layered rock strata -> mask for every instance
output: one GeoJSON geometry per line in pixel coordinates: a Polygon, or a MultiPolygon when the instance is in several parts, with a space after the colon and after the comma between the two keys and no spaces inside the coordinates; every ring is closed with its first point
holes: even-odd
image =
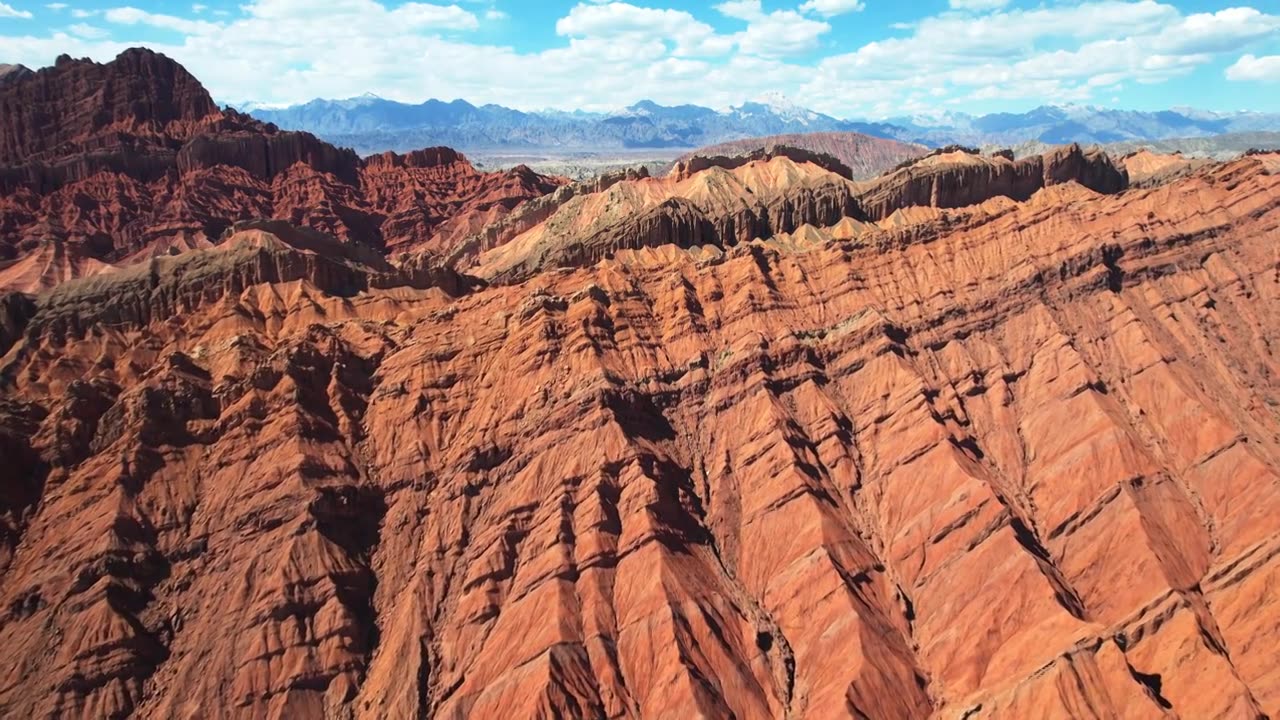
{"type": "Polygon", "coordinates": [[[902,208],[875,222],[851,219],[732,245],[644,245],[583,266],[450,296],[435,288],[335,282],[321,262],[361,272],[377,260],[342,256],[278,227],[241,228],[235,241],[192,257],[284,246],[317,257],[305,272],[206,283],[202,261],[158,271],[149,300],[158,311],[57,323],[58,309],[92,297],[107,276],[63,283],[59,302],[15,310],[22,336],[0,363],[0,613],[0,715],[20,717],[494,717],[1253,718],[1280,714],[1276,589],[1280,584],[1280,324],[1276,245],[1280,240],[1280,157],[1260,154],[1146,189],[1104,196],[1075,183],[1048,184],[1023,202],[999,196],[967,208],[902,208]]]}
{"type": "Polygon", "coordinates": [[[859,185],[860,205],[869,218],[879,220],[902,208],[921,206],[952,208],[976,204],[994,196],[1003,196],[1022,202],[1043,188],[1072,181],[1101,193],[1113,194],[1128,187],[1128,178],[1125,168],[1117,165],[1102,151],[1095,149],[1084,150],[1078,145],[1072,145],[1040,155],[1014,160],[1010,152],[988,156],[966,149],[946,148],[859,185]]]}
{"type": "MultiPolygon", "coordinates": [[[[479,173],[459,152],[435,147],[401,156],[388,153],[365,160],[305,133],[285,132],[234,111],[218,109],[199,82],[174,61],[148,50],[134,49],[105,64],[62,57],[56,65],[0,85],[0,287],[34,292],[61,282],[63,274],[10,268],[46,248],[66,248],[60,255],[111,264],[131,264],[150,257],[212,245],[234,222],[278,218],[385,251],[424,250],[443,254],[467,236],[500,219],[525,200],[547,194],[563,183],[520,167],[504,173],[479,173]]],[[[79,265],[58,262],[75,277],[79,265]]]]}
{"type": "Polygon", "coordinates": [[[701,148],[678,159],[673,165],[687,164],[696,158],[735,157],[746,156],[758,152],[772,152],[779,148],[792,148],[833,157],[848,168],[847,176],[860,180],[873,178],[906,161],[912,160],[926,153],[926,149],[921,146],[852,132],[813,132],[741,139],[701,148]]]}
{"type": "Polygon", "coordinates": [[[566,189],[538,201],[487,233],[462,245],[469,250],[482,249],[478,256],[454,257],[455,266],[496,282],[512,282],[547,268],[588,265],[615,252],[670,243],[682,246],[711,245],[723,248],[756,239],[791,233],[805,226],[829,227],[846,218],[856,221],[881,221],[906,208],[958,208],[1000,197],[1025,201],[1042,188],[1071,183],[1112,195],[1127,188],[1127,174],[1102,153],[1071,146],[1015,162],[1010,155],[987,156],[950,149],[908,163],[869,182],[851,182],[849,168],[834,158],[784,146],[739,157],[693,157],[662,178],[638,178],[612,183],[595,193],[576,193],[566,189]]]}

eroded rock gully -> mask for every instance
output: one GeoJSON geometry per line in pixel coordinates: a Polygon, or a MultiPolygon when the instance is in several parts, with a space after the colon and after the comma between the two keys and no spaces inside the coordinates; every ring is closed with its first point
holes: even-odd
{"type": "MultiPolygon", "coordinates": [[[[1072,183],[1043,188],[1024,203],[1002,198],[958,210],[911,208],[874,223],[845,223],[732,247],[640,247],[583,268],[544,271],[520,283],[447,295],[436,283],[323,286],[304,240],[279,228],[243,228],[210,254],[273,250],[297,274],[212,283],[170,267],[156,281],[177,310],[54,321],[83,291],[119,281],[116,273],[61,285],[64,303],[5,310],[23,330],[3,360],[0,402],[0,715],[19,717],[461,717],[1253,718],[1280,714],[1280,592],[1280,388],[1277,384],[1280,286],[1280,160],[1261,154],[1197,171],[1156,188],[1103,197],[1072,183]]],[[[352,277],[370,277],[375,259],[329,259],[352,277]]]]}

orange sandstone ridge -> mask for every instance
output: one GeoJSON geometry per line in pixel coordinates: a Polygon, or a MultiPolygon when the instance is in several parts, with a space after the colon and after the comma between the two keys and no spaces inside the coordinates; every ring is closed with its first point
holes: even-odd
{"type": "Polygon", "coordinates": [[[38,247],[59,281],[39,295],[0,294],[0,702],[2,717],[1249,718],[1280,715],[1280,594],[1280,312],[1280,155],[1264,154],[1167,173],[1150,187],[1126,189],[1130,172],[1167,169],[1147,159],[1125,164],[1075,147],[1024,160],[944,152],[862,183],[783,152],[658,179],[632,173],[559,188],[427,251],[400,252],[281,220],[232,221],[210,246],[183,246],[118,267],[68,266],[68,240],[38,247]]]}
{"type": "Polygon", "coordinates": [[[747,155],[758,150],[771,151],[781,147],[800,148],[811,152],[827,154],[841,161],[848,169],[848,174],[854,179],[870,179],[903,162],[927,153],[922,146],[851,132],[815,132],[813,133],[787,134],[738,140],[721,143],[698,149],[679,158],[675,164],[692,162],[695,158],[747,155]]]}

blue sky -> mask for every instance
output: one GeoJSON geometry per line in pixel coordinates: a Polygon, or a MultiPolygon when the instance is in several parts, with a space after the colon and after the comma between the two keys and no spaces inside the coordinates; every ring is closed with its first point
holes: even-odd
{"type": "Polygon", "coordinates": [[[146,45],[176,58],[197,75],[220,102],[290,104],[318,97],[348,97],[368,92],[403,101],[459,98],[520,108],[615,109],[646,98],[667,104],[688,102],[722,108],[769,94],[783,94],[796,103],[841,117],[878,118],[904,114],[1017,111],[1047,103],[1081,103],[1140,109],[1189,106],[1207,109],[1280,111],[1280,1],[1170,2],[1151,0],[725,0],[701,3],[678,0],[461,0],[435,3],[388,0],[207,0],[196,4],[145,0],[0,0],[0,61],[46,66],[61,52],[106,62],[126,46],[146,45]]]}

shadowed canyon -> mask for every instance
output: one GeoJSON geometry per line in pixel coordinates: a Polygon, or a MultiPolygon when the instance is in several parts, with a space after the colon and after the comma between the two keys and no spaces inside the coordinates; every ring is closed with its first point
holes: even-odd
{"type": "Polygon", "coordinates": [[[1123,158],[1071,145],[1024,158],[947,147],[868,178],[826,153],[778,145],[734,156],[685,158],[664,178],[633,170],[574,184],[525,169],[485,174],[447,147],[367,158],[217,107],[197,80],[163,55],[132,49],[106,65],[74,59],[0,83],[0,717],[82,718],[1264,718],[1280,714],[1280,154],[1254,153],[1221,163],[1142,153],[1123,158]]]}

